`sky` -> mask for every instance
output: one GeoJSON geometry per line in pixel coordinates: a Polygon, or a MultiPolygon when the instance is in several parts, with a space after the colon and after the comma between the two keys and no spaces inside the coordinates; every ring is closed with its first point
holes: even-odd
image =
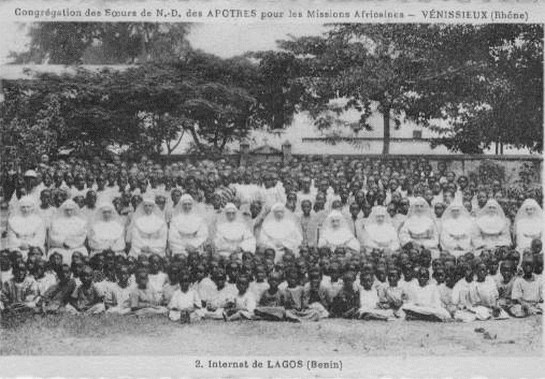
{"type": "MultiPolygon", "coordinates": [[[[276,49],[276,40],[287,39],[291,36],[298,37],[308,35],[316,35],[322,33],[326,28],[320,24],[238,24],[234,23],[208,24],[194,24],[188,39],[193,47],[224,58],[240,55],[248,51],[254,51],[276,49]]],[[[10,51],[19,51],[24,50],[28,40],[26,36],[26,28],[25,24],[9,23],[0,23],[0,65],[9,62],[8,55],[10,51]]]]}

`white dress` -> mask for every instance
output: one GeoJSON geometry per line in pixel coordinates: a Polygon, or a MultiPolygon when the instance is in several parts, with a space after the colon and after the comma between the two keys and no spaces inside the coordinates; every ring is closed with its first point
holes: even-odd
{"type": "Polygon", "coordinates": [[[60,253],[63,257],[63,263],[70,263],[72,254],[75,250],[84,253],[88,252],[84,245],[87,234],[87,224],[86,220],[76,216],[70,217],[61,217],[53,220],[52,223],[50,233],[50,248],[49,255],[55,252],[60,253]],[[65,243],[68,247],[64,247],[65,243]]]}
{"type": "Polygon", "coordinates": [[[180,254],[187,255],[187,249],[193,249],[197,250],[201,249],[208,236],[208,230],[204,219],[197,215],[180,213],[172,218],[169,230],[169,246],[172,254],[175,255],[180,254]]]}
{"type": "Polygon", "coordinates": [[[237,221],[225,222],[217,225],[214,242],[217,252],[221,255],[228,255],[240,248],[242,251],[255,252],[256,246],[256,239],[244,223],[237,221]]]}
{"type": "Polygon", "coordinates": [[[46,231],[44,222],[41,217],[34,213],[26,216],[20,215],[16,215],[8,219],[7,248],[11,250],[18,250],[22,252],[25,257],[29,247],[39,247],[45,253],[45,247],[46,231]],[[24,249],[20,248],[23,243],[29,245],[24,249]]]}
{"type": "Polygon", "coordinates": [[[131,248],[130,255],[137,256],[142,253],[142,249],[146,246],[150,248],[151,253],[158,254],[164,257],[167,240],[167,228],[165,219],[155,214],[140,216],[134,220],[130,234],[131,248]]]}
{"type": "Polygon", "coordinates": [[[122,253],[125,248],[125,243],[124,239],[125,231],[123,226],[115,220],[107,221],[101,220],[103,221],[98,221],[91,225],[89,232],[88,238],[91,254],[95,254],[105,250],[110,249],[117,253],[122,253]]]}

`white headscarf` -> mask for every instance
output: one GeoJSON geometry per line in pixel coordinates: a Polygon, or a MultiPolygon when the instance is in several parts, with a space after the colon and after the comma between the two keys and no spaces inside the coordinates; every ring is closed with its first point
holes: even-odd
{"type": "Polygon", "coordinates": [[[174,207],[172,222],[171,226],[175,225],[176,230],[185,234],[192,234],[197,232],[201,225],[205,220],[201,213],[199,209],[197,209],[196,204],[192,196],[188,194],[183,194],[178,204],[174,207]],[[182,206],[184,204],[192,204],[192,209],[187,213],[182,206]]]}
{"type": "Polygon", "coordinates": [[[425,232],[431,228],[434,228],[435,225],[430,206],[425,199],[421,197],[417,197],[411,205],[404,226],[411,232],[416,234],[420,234],[425,232]],[[416,208],[417,205],[422,205],[423,208],[421,212],[417,213],[416,208]]]}
{"type": "Polygon", "coordinates": [[[443,214],[442,219],[442,230],[454,236],[469,235],[473,224],[473,221],[470,214],[464,206],[460,200],[456,200],[447,207],[443,214]],[[456,218],[453,217],[453,213],[454,209],[459,211],[459,216],[456,218]]]}
{"type": "Polygon", "coordinates": [[[163,216],[161,211],[155,203],[154,197],[150,195],[146,195],[135,211],[132,222],[131,228],[135,227],[137,229],[143,233],[148,234],[152,234],[158,232],[166,223],[163,216]],[[152,204],[153,206],[152,212],[149,215],[145,213],[144,206],[146,204],[152,204]]]}
{"type": "Polygon", "coordinates": [[[81,214],[79,206],[72,200],[68,199],[60,206],[51,224],[51,233],[67,236],[79,235],[83,232],[87,232],[87,221],[81,214]],[[67,216],[66,210],[71,209],[75,212],[72,216],[67,216]]]}
{"type": "Polygon", "coordinates": [[[391,219],[387,211],[387,208],[383,206],[374,206],[372,210],[365,228],[367,235],[373,240],[379,243],[384,244],[391,241],[393,239],[397,239],[398,235],[396,230],[392,223],[391,219]],[[377,221],[377,216],[384,216],[384,221],[380,225],[377,221]]]}
{"type": "Polygon", "coordinates": [[[522,233],[530,235],[538,235],[543,232],[544,218],[543,210],[539,205],[536,200],[532,199],[526,199],[522,204],[517,213],[515,220],[515,231],[517,234],[522,233]],[[527,214],[527,208],[532,208],[534,211],[532,215],[527,214]]]}
{"type": "Polygon", "coordinates": [[[262,232],[272,238],[276,239],[280,239],[292,233],[293,229],[294,230],[300,231],[300,228],[293,213],[287,209],[284,204],[280,203],[275,203],[271,208],[271,212],[266,216],[263,222],[262,228],[262,232]],[[284,216],[279,220],[276,219],[275,214],[278,211],[284,211],[284,216]]]}
{"type": "Polygon", "coordinates": [[[71,208],[74,212],[72,217],[77,217],[83,219],[83,217],[81,213],[81,210],[77,204],[71,199],[67,200],[61,204],[56,213],[55,218],[68,218],[65,211],[71,208]]]}
{"type": "Polygon", "coordinates": [[[486,204],[479,212],[476,219],[476,223],[481,230],[483,232],[487,234],[497,234],[501,232],[506,226],[508,222],[503,210],[499,204],[495,199],[489,199],[486,204]]]}
{"type": "Polygon", "coordinates": [[[37,210],[37,205],[33,197],[27,195],[22,197],[18,202],[13,212],[10,216],[8,220],[8,227],[16,233],[19,234],[27,234],[26,232],[34,230],[39,227],[42,227],[44,223],[43,219],[38,215],[37,210]],[[30,206],[31,208],[27,215],[23,215],[21,209],[24,206],[30,206]]]}
{"type": "Polygon", "coordinates": [[[243,215],[239,211],[237,207],[232,203],[227,203],[225,206],[222,214],[218,220],[216,228],[216,232],[222,236],[226,239],[236,241],[240,240],[244,234],[250,230],[249,226],[244,220],[243,215]],[[237,213],[233,221],[228,220],[226,214],[229,211],[233,211],[237,213]]]}
{"type": "Polygon", "coordinates": [[[112,203],[108,202],[104,202],[97,205],[97,209],[92,223],[91,228],[95,234],[101,238],[106,239],[116,239],[123,235],[124,231],[123,224],[112,203]],[[108,221],[105,220],[103,216],[103,210],[110,210],[112,213],[112,218],[108,221]]]}
{"type": "Polygon", "coordinates": [[[323,238],[331,244],[338,245],[342,245],[354,238],[354,235],[348,226],[345,218],[340,211],[333,210],[327,217],[324,222],[323,234],[323,238]],[[337,228],[333,227],[333,221],[339,221],[339,225],[337,228]]]}

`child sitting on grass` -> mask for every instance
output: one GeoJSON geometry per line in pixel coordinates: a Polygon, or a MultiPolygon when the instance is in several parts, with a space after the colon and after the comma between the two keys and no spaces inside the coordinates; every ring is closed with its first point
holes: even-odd
{"type": "Polygon", "coordinates": [[[314,269],[309,272],[309,282],[304,285],[303,292],[303,309],[302,311],[305,318],[315,319],[319,320],[320,319],[329,317],[329,313],[328,311],[331,301],[327,289],[320,285],[322,280],[321,274],[318,269],[314,269]]]}
{"type": "Polygon", "coordinates": [[[210,300],[207,302],[206,307],[205,317],[211,319],[223,319],[224,310],[229,304],[234,302],[234,299],[237,294],[236,288],[227,284],[226,279],[227,281],[226,275],[223,269],[218,269],[215,273],[212,278],[216,286],[216,290],[212,294],[210,300]]]}
{"type": "Polygon", "coordinates": [[[452,318],[449,313],[443,306],[440,299],[440,295],[437,286],[429,283],[429,270],[424,267],[420,267],[417,272],[418,287],[415,288],[414,299],[413,299],[402,307],[406,315],[406,319],[414,319],[428,321],[446,321],[452,318]]]}
{"type": "Polygon", "coordinates": [[[330,313],[331,317],[342,318],[354,318],[359,308],[359,295],[358,291],[354,289],[355,275],[351,270],[344,273],[342,280],[343,286],[334,298],[330,308],[330,313]]]}
{"type": "Polygon", "coordinates": [[[131,310],[130,305],[130,295],[135,286],[129,283],[130,275],[128,266],[124,265],[117,270],[117,282],[109,286],[105,299],[105,303],[108,313],[122,314],[122,315],[130,313],[131,310]]]}
{"type": "Polygon", "coordinates": [[[254,298],[259,300],[262,296],[264,292],[265,292],[269,289],[269,285],[266,280],[267,276],[265,266],[261,265],[257,265],[255,271],[255,280],[250,283],[249,290],[254,296],[254,298]]]}
{"type": "Polygon", "coordinates": [[[403,305],[403,291],[398,285],[400,278],[399,271],[395,268],[391,268],[388,272],[388,286],[384,287],[379,294],[379,304],[380,308],[385,309],[391,309],[393,313],[396,318],[400,319],[404,318],[404,312],[400,309],[403,305]]]}
{"type": "Polygon", "coordinates": [[[168,279],[167,283],[164,284],[161,292],[162,298],[161,304],[168,305],[170,302],[174,293],[180,288],[179,281],[180,274],[181,268],[179,264],[171,264],[167,271],[168,279]]]}
{"type": "Polygon", "coordinates": [[[249,285],[249,278],[245,275],[242,274],[237,277],[236,285],[238,293],[235,297],[233,302],[225,308],[224,314],[224,318],[226,321],[245,320],[249,320],[253,319],[254,313],[257,303],[252,293],[248,291],[249,285]]]}
{"type": "Polygon", "coordinates": [[[5,283],[0,294],[0,310],[4,310],[17,313],[28,312],[34,311],[39,296],[37,283],[33,277],[27,274],[27,268],[24,262],[18,262],[13,265],[12,271],[13,277],[5,283]]]}
{"type": "Polygon", "coordinates": [[[543,293],[542,282],[538,279],[534,273],[534,262],[533,257],[529,254],[523,256],[522,264],[523,276],[515,279],[513,286],[511,297],[513,304],[509,309],[509,313],[515,317],[525,317],[533,315],[542,314],[543,308],[543,293]]]}
{"type": "Polygon", "coordinates": [[[490,315],[486,319],[493,317],[495,319],[504,319],[509,318],[506,312],[498,306],[499,295],[496,283],[492,276],[488,275],[489,270],[487,265],[483,262],[479,262],[476,266],[475,297],[473,296],[474,307],[478,308],[481,313],[490,315]]]}
{"type": "Polygon", "coordinates": [[[255,318],[270,321],[283,321],[300,322],[299,318],[291,311],[285,308],[286,299],[284,291],[279,290],[279,286],[282,280],[282,273],[277,272],[270,273],[268,281],[269,287],[262,295],[257,307],[254,312],[255,318]]]}
{"type": "Polygon", "coordinates": [[[38,293],[39,297],[43,296],[49,288],[56,284],[57,280],[57,276],[52,274],[46,273],[46,260],[40,259],[36,261],[33,272],[33,276],[36,281],[38,289],[38,293]]]}
{"type": "Polygon", "coordinates": [[[61,312],[65,310],[65,306],[69,303],[72,294],[75,290],[76,286],[75,280],[71,278],[71,273],[70,266],[64,263],[57,272],[58,282],[47,290],[43,295],[40,302],[41,309],[44,314],[61,312]]]}
{"type": "Polygon", "coordinates": [[[195,268],[192,273],[192,282],[193,280],[192,288],[195,289],[201,300],[202,307],[204,308],[214,294],[216,290],[216,285],[208,275],[206,265],[203,263],[199,263],[195,268]]]}
{"type": "Polygon", "coordinates": [[[380,301],[377,290],[373,287],[374,279],[373,275],[367,272],[362,272],[360,276],[359,297],[359,308],[357,314],[357,318],[364,320],[375,320],[388,321],[389,319],[393,319],[393,311],[389,309],[380,309],[379,305],[380,301]]]}
{"type": "Polygon", "coordinates": [[[502,279],[497,285],[499,296],[498,305],[504,309],[504,310],[508,310],[512,304],[511,297],[513,286],[515,279],[515,266],[513,262],[508,260],[502,262],[500,269],[500,273],[502,277],[502,279]]]}
{"type": "Polygon", "coordinates": [[[102,292],[98,289],[93,281],[93,269],[89,266],[84,266],[80,275],[81,284],[77,286],[71,297],[70,302],[66,307],[69,312],[75,314],[98,314],[105,311],[102,292]]]}
{"type": "Polygon", "coordinates": [[[149,285],[149,280],[147,271],[144,269],[138,269],[135,277],[137,286],[131,292],[129,298],[131,311],[140,316],[163,314],[167,313],[167,308],[160,305],[161,303],[161,294],[154,288],[149,285]]]}
{"type": "Polygon", "coordinates": [[[169,310],[168,316],[171,321],[181,321],[185,323],[192,322],[202,319],[204,314],[201,308],[201,301],[196,290],[190,287],[191,285],[191,276],[188,271],[182,270],[179,275],[179,288],[174,292],[170,301],[167,307],[169,310]]]}

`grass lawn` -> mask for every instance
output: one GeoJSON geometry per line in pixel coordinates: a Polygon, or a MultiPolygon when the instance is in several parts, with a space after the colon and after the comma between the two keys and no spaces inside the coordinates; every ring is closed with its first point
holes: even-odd
{"type": "Polygon", "coordinates": [[[4,318],[0,332],[0,355],[229,355],[233,356],[252,355],[328,355],[333,356],[356,355],[379,356],[440,355],[472,356],[477,355],[500,356],[536,356],[542,354],[542,317],[467,323],[434,323],[415,321],[388,322],[328,319],[317,322],[297,324],[265,322],[242,322],[205,321],[184,325],[171,322],[163,316],[147,317],[104,315],[89,317],[62,315],[32,316],[25,321],[4,318]],[[478,333],[475,328],[485,328],[478,333]]]}

